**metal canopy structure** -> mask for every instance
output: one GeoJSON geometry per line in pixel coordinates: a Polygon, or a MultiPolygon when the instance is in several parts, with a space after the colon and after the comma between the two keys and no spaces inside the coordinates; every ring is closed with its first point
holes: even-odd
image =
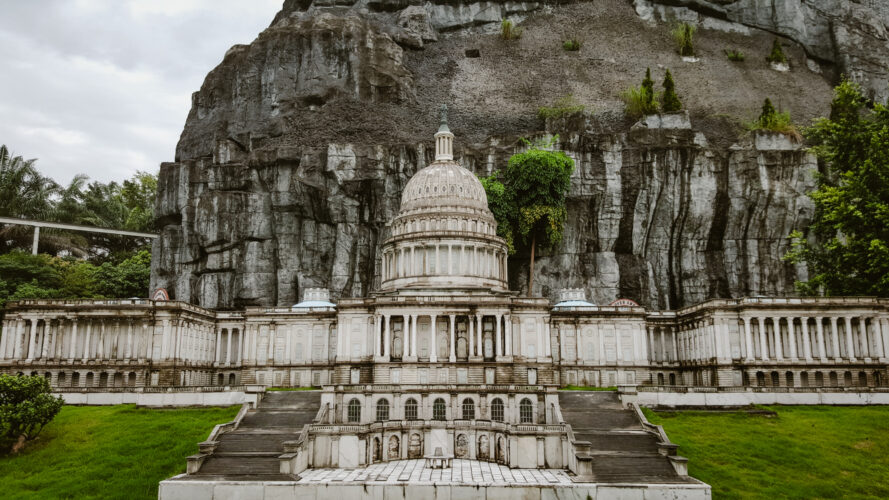
{"type": "Polygon", "coordinates": [[[105,228],[90,226],[42,221],[4,217],[0,217],[0,224],[22,225],[34,227],[34,235],[32,247],[32,254],[36,255],[38,247],[40,228],[62,229],[67,230],[128,236],[153,239],[158,237],[158,234],[105,228]]]}

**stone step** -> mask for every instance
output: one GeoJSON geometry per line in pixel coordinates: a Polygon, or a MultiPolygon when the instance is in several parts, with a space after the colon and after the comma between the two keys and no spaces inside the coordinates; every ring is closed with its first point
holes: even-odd
{"type": "Polygon", "coordinates": [[[633,411],[627,410],[574,409],[562,406],[561,410],[564,420],[571,425],[575,432],[581,429],[624,430],[642,430],[641,424],[633,411]]]}
{"type": "Polygon", "coordinates": [[[592,451],[624,452],[637,453],[658,453],[658,440],[656,436],[646,433],[633,434],[606,432],[580,432],[574,430],[576,440],[591,442],[592,451]]]}
{"type": "Polygon", "coordinates": [[[619,396],[615,391],[560,391],[559,396],[560,406],[576,409],[590,408],[607,409],[623,409],[619,396]]]}
{"type": "Polygon", "coordinates": [[[251,476],[264,475],[276,475],[280,474],[280,463],[277,456],[238,456],[212,455],[206,459],[197,474],[200,475],[247,475],[251,476]]]}
{"type": "Polygon", "coordinates": [[[288,428],[301,429],[304,425],[312,422],[318,410],[250,410],[243,418],[239,427],[243,429],[260,428],[288,428]]]}
{"type": "Polygon", "coordinates": [[[321,395],[321,391],[271,391],[265,393],[259,407],[268,409],[277,408],[311,410],[317,413],[320,407],[321,395]]]}
{"type": "Polygon", "coordinates": [[[644,482],[642,481],[650,481],[654,478],[661,480],[680,480],[668,458],[657,455],[635,455],[631,456],[611,455],[594,455],[592,461],[592,474],[596,480],[644,482]]]}
{"type": "Polygon", "coordinates": [[[225,433],[221,435],[214,454],[238,453],[247,452],[271,452],[279,454],[283,453],[283,443],[286,441],[291,441],[295,440],[299,437],[299,433],[282,433],[270,434],[248,433],[236,432],[225,433]]]}

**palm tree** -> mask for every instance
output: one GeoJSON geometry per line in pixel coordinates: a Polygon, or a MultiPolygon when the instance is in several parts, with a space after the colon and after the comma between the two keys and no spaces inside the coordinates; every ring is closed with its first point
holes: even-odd
{"type": "MultiPolygon", "coordinates": [[[[14,156],[5,145],[0,145],[0,216],[23,218],[46,218],[53,211],[53,197],[58,193],[59,187],[53,180],[42,176],[34,166],[36,159],[25,160],[20,156],[14,156]]],[[[0,251],[5,251],[11,248],[28,248],[33,229],[23,226],[7,225],[0,227],[0,251]]]]}

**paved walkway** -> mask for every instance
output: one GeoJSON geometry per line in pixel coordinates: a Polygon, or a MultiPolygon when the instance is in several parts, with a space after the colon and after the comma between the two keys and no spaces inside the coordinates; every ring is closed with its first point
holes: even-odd
{"type": "Polygon", "coordinates": [[[355,469],[310,469],[300,473],[300,484],[331,484],[354,483],[389,484],[421,484],[425,483],[475,485],[496,485],[501,484],[524,485],[543,485],[547,486],[568,485],[572,483],[566,472],[560,469],[511,469],[505,466],[488,462],[474,460],[454,459],[452,467],[447,469],[429,469],[425,467],[425,459],[412,459],[373,464],[369,466],[355,469]]]}

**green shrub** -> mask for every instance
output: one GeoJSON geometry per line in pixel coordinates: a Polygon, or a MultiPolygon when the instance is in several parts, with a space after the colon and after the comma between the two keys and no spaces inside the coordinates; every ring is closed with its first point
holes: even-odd
{"type": "Polygon", "coordinates": [[[671,73],[669,69],[667,69],[663,84],[664,90],[662,97],[661,104],[662,111],[666,113],[677,112],[682,109],[682,105],[675,91],[675,84],[671,73]]]}
{"type": "Polygon", "coordinates": [[[620,97],[626,105],[626,113],[633,118],[639,118],[646,115],[654,114],[658,112],[658,102],[654,99],[658,96],[653,95],[646,87],[631,87],[621,93],[620,97]]]}
{"type": "Polygon", "coordinates": [[[688,23],[681,23],[674,28],[671,33],[677,46],[677,49],[680,55],[686,57],[692,57],[695,55],[694,48],[694,36],[697,28],[693,25],[688,23]]]}
{"type": "Polygon", "coordinates": [[[776,132],[786,135],[795,140],[800,141],[802,138],[797,126],[792,122],[789,112],[782,112],[776,110],[769,98],[765,98],[760,115],[756,120],[748,124],[747,128],[752,131],[758,130],[776,132]]]}
{"type": "Polygon", "coordinates": [[[577,102],[571,93],[556,100],[552,107],[544,106],[538,107],[538,117],[543,120],[554,118],[559,118],[571,114],[585,112],[585,106],[577,102]]]}
{"type": "Polygon", "coordinates": [[[572,37],[565,41],[564,41],[562,46],[565,51],[579,51],[582,45],[582,41],[576,37],[572,37]]]}
{"type": "Polygon", "coordinates": [[[501,38],[505,40],[512,40],[519,39],[522,34],[522,29],[518,27],[511,21],[507,19],[503,19],[501,22],[501,38]]]}
{"type": "Polygon", "coordinates": [[[766,60],[771,63],[780,64],[787,64],[787,59],[784,53],[781,45],[778,39],[775,39],[770,53],[766,60]]]}
{"type": "Polygon", "coordinates": [[[63,404],[62,398],[52,396],[50,384],[48,380],[40,376],[16,376],[1,374],[0,379],[0,453],[11,451],[16,454],[24,446],[25,442],[36,438],[40,432],[59,412],[63,404]]]}
{"type": "Polygon", "coordinates": [[[738,50],[733,50],[726,49],[724,52],[729,60],[733,62],[742,62],[746,59],[744,53],[738,50]]]}

